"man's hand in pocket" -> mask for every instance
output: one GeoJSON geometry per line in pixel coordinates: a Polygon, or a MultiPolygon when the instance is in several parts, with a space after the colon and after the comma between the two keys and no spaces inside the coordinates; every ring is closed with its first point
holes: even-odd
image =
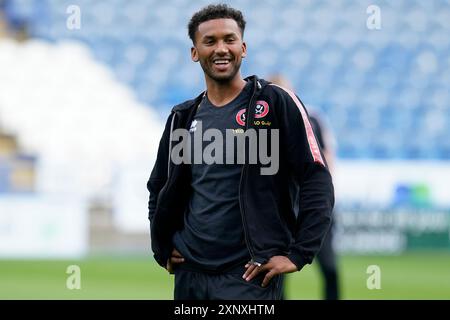
{"type": "Polygon", "coordinates": [[[175,264],[179,264],[183,262],[184,262],[184,258],[182,256],[176,249],[173,249],[171,256],[168,260],[166,266],[167,271],[171,274],[175,273],[173,269],[175,264]]]}

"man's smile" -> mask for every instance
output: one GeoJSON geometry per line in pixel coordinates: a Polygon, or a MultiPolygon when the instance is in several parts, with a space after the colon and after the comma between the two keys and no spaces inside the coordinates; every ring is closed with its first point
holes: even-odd
{"type": "Polygon", "coordinates": [[[231,63],[231,58],[214,58],[212,61],[215,68],[219,70],[219,71],[223,71],[226,70],[231,63]]]}

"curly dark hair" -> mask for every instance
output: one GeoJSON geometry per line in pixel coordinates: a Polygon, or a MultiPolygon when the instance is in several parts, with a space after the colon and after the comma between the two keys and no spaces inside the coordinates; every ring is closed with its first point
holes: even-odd
{"type": "Polygon", "coordinates": [[[191,40],[195,45],[195,34],[198,29],[199,25],[204,22],[215,19],[228,18],[235,20],[239,27],[243,38],[246,22],[243,16],[242,12],[229,6],[226,4],[210,4],[194,14],[189,22],[188,27],[188,33],[191,40]]]}

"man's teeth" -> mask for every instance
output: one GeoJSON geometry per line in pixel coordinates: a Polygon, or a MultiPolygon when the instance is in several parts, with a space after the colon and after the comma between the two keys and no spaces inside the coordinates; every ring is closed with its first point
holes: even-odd
{"type": "Polygon", "coordinates": [[[225,64],[229,63],[229,60],[217,60],[213,62],[216,64],[225,64]]]}

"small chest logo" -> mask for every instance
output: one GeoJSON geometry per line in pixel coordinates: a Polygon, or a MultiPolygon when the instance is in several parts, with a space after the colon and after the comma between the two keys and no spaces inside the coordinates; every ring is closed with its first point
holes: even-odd
{"type": "Polygon", "coordinates": [[[239,125],[244,126],[245,126],[246,118],[246,109],[240,109],[236,115],[236,120],[239,125]]]}
{"type": "Polygon", "coordinates": [[[257,118],[257,119],[265,117],[267,115],[269,111],[269,107],[268,103],[262,100],[260,100],[256,102],[255,113],[255,118],[257,118]]]}
{"type": "Polygon", "coordinates": [[[197,128],[197,122],[198,124],[197,120],[193,120],[190,127],[189,132],[195,132],[197,128]]]}

